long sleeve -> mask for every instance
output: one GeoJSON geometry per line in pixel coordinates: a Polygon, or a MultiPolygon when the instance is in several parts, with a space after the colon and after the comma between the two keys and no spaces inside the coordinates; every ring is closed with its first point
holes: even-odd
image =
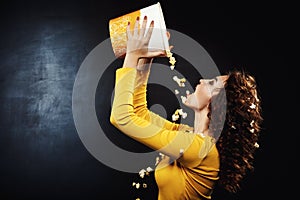
{"type": "Polygon", "coordinates": [[[135,87],[133,97],[133,103],[134,113],[135,113],[140,117],[152,123],[157,125],[157,126],[165,128],[169,130],[192,130],[192,128],[187,125],[183,124],[178,124],[174,122],[169,121],[159,115],[155,113],[154,113],[148,109],[146,96],[147,88],[147,84],[150,71],[150,69],[146,70],[140,71],[137,71],[136,76],[135,87]]]}
{"type": "MultiPolygon", "coordinates": [[[[179,161],[187,165],[191,163],[200,162],[203,157],[200,155],[203,150],[205,140],[199,136],[194,134],[189,134],[183,131],[176,130],[176,128],[169,129],[165,126],[160,126],[154,123],[153,120],[146,120],[135,112],[134,104],[133,103],[137,72],[135,68],[121,68],[116,71],[115,94],[110,119],[111,123],[125,134],[134,139],[155,150],[157,150],[175,159],[180,158],[179,161]]],[[[161,122],[157,123],[161,125],[161,122]]]]}

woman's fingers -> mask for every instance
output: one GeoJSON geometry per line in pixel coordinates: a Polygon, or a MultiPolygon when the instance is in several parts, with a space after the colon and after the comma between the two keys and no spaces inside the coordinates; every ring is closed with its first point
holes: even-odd
{"type": "Polygon", "coordinates": [[[131,38],[132,37],[130,27],[130,23],[129,21],[126,29],[127,40],[131,38]]]}
{"type": "Polygon", "coordinates": [[[168,40],[170,39],[170,32],[168,31],[166,32],[168,40]]]}
{"type": "Polygon", "coordinates": [[[142,25],[140,32],[140,38],[144,37],[145,32],[147,23],[147,16],[144,16],[143,22],[142,25]]]}
{"type": "MultiPolygon", "coordinates": [[[[149,42],[152,36],[152,35],[154,28],[154,23],[153,19],[147,28],[147,16],[144,16],[143,21],[140,27],[140,19],[138,16],[135,22],[133,30],[132,29],[129,24],[127,27],[127,39],[128,37],[127,46],[127,52],[134,52],[134,54],[139,56],[139,58],[150,58],[160,56],[166,56],[166,52],[164,50],[160,49],[154,49],[151,46],[149,50],[149,42]]],[[[170,35],[168,31],[167,35],[169,39],[170,35]]]]}
{"type": "Polygon", "coordinates": [[[145,36],[147,41],[149,41],[151,37],[153,31],[154,25],[154,21],[152,20],[149,27],[147,34],[146,32],[146,36],[145,36]]]}
{"type": "Polygon", "coordinates": [[[140,21],[139,17],[139,15],[136,19],[136,21],[134,27],[134,34],[133,32],[134,36],[138,36],[139,32],[139,19],[140,21]]]}

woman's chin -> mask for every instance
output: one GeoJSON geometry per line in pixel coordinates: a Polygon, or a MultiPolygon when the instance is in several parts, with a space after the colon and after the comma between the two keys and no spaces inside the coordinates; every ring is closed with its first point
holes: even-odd
{"type": "Polygon", "coordinates": [[[184,103],[183,101],[183,105],[184,105],[190,108],[190,105],[187,99],[184,103]]]}

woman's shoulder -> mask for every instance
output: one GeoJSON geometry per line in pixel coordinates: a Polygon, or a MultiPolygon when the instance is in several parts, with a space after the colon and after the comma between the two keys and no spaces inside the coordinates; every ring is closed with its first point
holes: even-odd
{"type": "Polygon", "coordinates": [[[201,140],[202,140],[202,144],[199,151],[199,158],[203,159],[208,156],[212,156],[217,153],[217,150],[215,140],[213,137],[206,135],[199,133],[201,134],[197,134],[200,141],[201,140]]]}

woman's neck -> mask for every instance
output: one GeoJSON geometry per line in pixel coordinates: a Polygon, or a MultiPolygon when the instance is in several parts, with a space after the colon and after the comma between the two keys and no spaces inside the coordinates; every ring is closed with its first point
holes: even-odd
{"type": "Polygon", "coordinates": [[[208,107],[206,107],[201,110],[197,111],[195,111],[194,130],[195,133],[201,133],[205,135],[208,135],[209,121],[210,121],[208,117],[207,116],[209,111],[208,107]]]}

